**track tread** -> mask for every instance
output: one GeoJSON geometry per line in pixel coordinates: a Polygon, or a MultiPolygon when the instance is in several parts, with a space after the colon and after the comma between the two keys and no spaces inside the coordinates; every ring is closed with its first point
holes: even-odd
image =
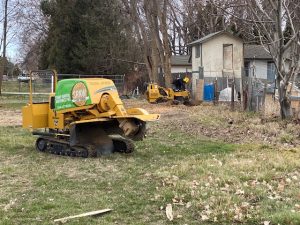
{"type": "MultiPolygon", "coordinates": [[[[47,146],[43,152],[47,152],[51,154],[68,156],[75,157],[82,157],[86,158],[88,155],[88,150],[83,147],[78,146],[72,147],[70,147],[68,142],[64,140],[60,140],[55,138],[47,137],[39,137],[36,142],[36,146],[38,145],[38,142],[42,140],[45,141],[47,146]]],[[[37,146],[37,150],[41,151],[37,146]]]]}
{"type": "MultiPolygon", "coordinates": [[[[96,148],[97,147],[92,145],[78,146],[70,146],[68,141],[64,140],[60,140],[55,138],[49,137],[39,137],[36,142],[36,149],[39,151],[43,152],[47,152],[51,154],[66,156],[73,157],[81,157],[85,158],[90,157],[96,157],[98,156],[96,148]],[[43,149],[38,148],[38,142],[40,142],[41,141],[45,141],[47,146],[43,149]]],[[[112,138],[113,144],[115,141],[114,148],[115,146],[114,152],[126,153],[130,153],[134,151],[134,145],[132,140],[130,139],[125,138],[121,136],[110,136],[111,140],[112,138]]]]}

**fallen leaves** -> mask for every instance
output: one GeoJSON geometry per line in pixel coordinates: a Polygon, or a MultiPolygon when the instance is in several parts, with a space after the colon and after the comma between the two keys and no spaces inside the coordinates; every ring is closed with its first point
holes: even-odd
{"type": "MultiPolygon", "coordinates": [[[[278,172],[273,168],[274,174],[266,179],[262,179],[254,174],[246,171],[239,171],[240,175],[251,178],[241,181],[235,178],[230,178],[226,179],[211,172],[206,172],[206,174],[197,177],[193,176],[191,180],[187,180],[186,177],[180,177],[171,174],[178,174],[178,169],[181,169],[181,165],[179,165],[167,172],[161,173],[165,175],[163,179],[165,184],[161,190],[172,190],[173,197],[167,200],[172,202],[165,208],[168,220],[174,220],[184,218],[185,214],[189,215],[189,211],[193,211],[197,216],[197,220],[202,221],[208,221],[212,223],[222,223],[222,221],[235,221],[238,223],[243,223],[252,219],[259,219],[261,209],[267,206],[260,204],[267,199],[274,200],[274,204],[280,204],[291,203],[292,199],[285,194],[290,188],[300,185],[299,178],[300,173],[294,171],[287,173],[278,172]],[[188,194],[181,191],[189,189],[188,194]]],[[[299,204],[294,204],[290,211],[297,213],[300,212],[300,208],[299,204]]],[[[265,223],[271,225],[270,221],[266,220],[261,222],[261,224],[265,223]]],[[[211,160],[216,161],[213,156],[211,160]]],[[[163,194],[160,199],[164,199],[163,194]]],[[[246,159],[249,161],[253,159],[246,159]]]]}
{"type": "Polygon", "coordinates": [[[210,215],[212,214],[212,210],[210,209],[210,205],[205,205],[203,211],[202,209],[200,216],[201,214],[201,219],[202,221],[206,221],[210,219],[210,215]]]}
{"type": "MultiPolygon", "coordinates": [[[[206,155],[200,153],[188,157],[189,161],[184,159],[178,160],[161,167],[149,177],[159,176],[159,193],[152,195],[154,199],[162,203],[163,215],[167,203],[171,203],[173,220],[183,217],[188,219],[192,214],[199,222],[204,221],[219,223],[233,221],[244,223],[250,219],[257,220],[264,225],[271,225],[270,221],[261,215],[264,210],[272,210],[275,206],[280,206],[288,203],[296,212],[300,211],[297,206],[292,207],[300,198],[295,194],[294,199],[291,198],[291,188],[300,188],[300,175],[297,171],[289,172],[296,161],[292,161],[290,165],[284,164],[290,159],[281,155],[282,151],[272,154],[278,148],[273,146],[273,143],[278,144],[282,126],[275,121],[265,121],[263,127],[259,118],[246,116],[237,112],[232,125],[226,124],[228,117],[222,111],[216,114],[216,110],[211,108],[213,115],[204,113],[206,109],[194,108],[191,112],[183,108],[179,108],[185,113],[185,117],[179,117],[174,120],[177,108],[169,109],[165,108],[163,120],[159,122],[167,130],[175,130],[189,135],[207,137],[231,143],[248,143],[252,145],[237,147],[236,152],[230,152],[223,156],[212,151],[206,155]],[[172,117],[167,116],[172,113],[172,117]],[[265,218],[265,222],[260,219],[265,218]]],[[[190,143],[185,139],[181,139],[175,134],[169,132],[165,136],[169,136],[173,145],[165,145],[171,148],[178,146],[189,147],[190,143]]]]}
{"type": "Polygon", "coordinates": [[[236,190],[235,194],[238,195],[244,195],[245,194],[244,190],[240,189],[236,190]]]}
{"type": "Polygon", "coordinates": [[[280,192],[283,192],[285,189],[285,185],[286,185],[284,181],[282,179],[278,184],[277,190],[280,192]]]}
{"type": "Polygon", "coordinates": [[[5,204],[4,211],[7,211],[13,207],[16,203],[17,199],[11,199],[9,203],[6,205],[5,204]]]}
{"type": "Polygon", "coordinates": [[[172,177],[167,177],[163,178],[162,182],[162,186],[173,186],[175,187],[177,182],[179,179],[179,177],[174,175],[170,176],[172,177]]]}
{"type": "Polygon", "coordinates": [[[201,215],[201,219],[202,221],[206,221],[210,219],[209,218],[207,215],[201,215]]]}
{"type": "Polygon", "coordinates": [[[170,222],[171,221],[174,219],[173,215],[172,204],[167,204],[166,209],[166,215],[170,222]]]}
{"type": "Polygon", "coordinates": [[[180,197],[179,196],[175,196],[172,200],[173,204],[177,205],[181,205],[181,206],[185,205],[183,201],[184,201],[184,196],[180,197]]]}
{"type": "Polygon", "coordinates": [[[191,202],[187,202],[186,205],[186,207],[187,209],[191,207],[192,205],[192,203],[191,202]]]}

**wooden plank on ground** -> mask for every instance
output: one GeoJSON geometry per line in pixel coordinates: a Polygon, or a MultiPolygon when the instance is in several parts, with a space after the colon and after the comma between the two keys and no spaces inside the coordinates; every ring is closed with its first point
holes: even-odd
{"type": "Polygon", "coordinates": [[[105,213],[112,211],[112,209],[105,209],[101,210],[93,211],[85,213],[72,216],[65,217],[63,218],[55,219],[54,222],[66,222],[66,221],[71,219],[84,217],[91,216],[99,215],[105,213]]]}

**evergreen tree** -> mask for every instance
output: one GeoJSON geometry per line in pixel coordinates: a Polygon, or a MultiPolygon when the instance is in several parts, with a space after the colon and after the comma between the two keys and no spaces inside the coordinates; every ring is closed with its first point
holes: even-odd
{"type": "Polygon", "coordinates": [[[49,31],[42,47],[42,55],[40,63],[40,68],[55,68],[61,73],[74,73],[97,74],[104,73],[108,74],[123,73],[128,70],[129,65],[114,59],[129,59],[137,56],[139,51],[134,39],[130,33],[130,27],[126,30],[126,20],[122,17],[121,8],[118,0],[48,0],[42,2],[41,6],[44,14],[48,16],[50,20],[49,31]]]}

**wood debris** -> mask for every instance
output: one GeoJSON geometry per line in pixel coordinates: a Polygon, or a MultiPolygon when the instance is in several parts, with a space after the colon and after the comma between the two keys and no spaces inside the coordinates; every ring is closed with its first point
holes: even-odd
{"type": "Polygon", "coordinates": [[[112,211],[112,209],[105,209],[101,210],[93,211],[85,213],[72,216],[65,217],[63,218],[55,219],[54,222],[62,222],[62,223],[66,222],[66,221],[71,219],[84,217],[91,216],[99,215],[105,213],[112,211]]]}

